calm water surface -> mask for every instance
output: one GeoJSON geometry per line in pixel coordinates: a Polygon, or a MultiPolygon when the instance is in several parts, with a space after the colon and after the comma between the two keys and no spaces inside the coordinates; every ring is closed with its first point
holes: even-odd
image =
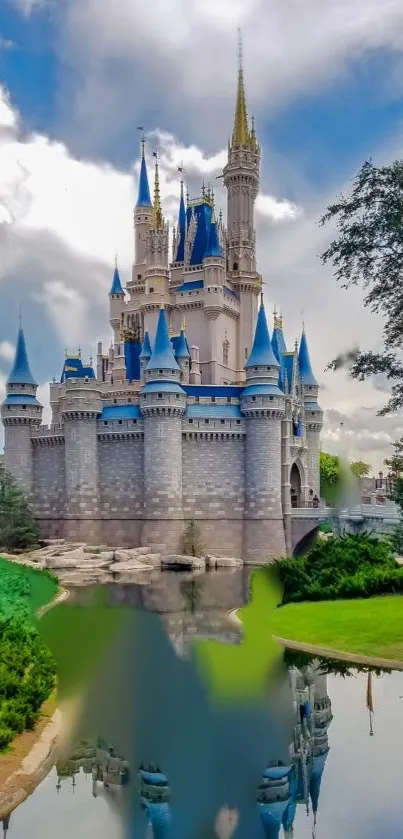
{"type": "Polygon", "coordinates": [[[340,665],[287,654],[266,639],[266,628],[261,629],[262,645],[256,649],[252,629],[243,643],[226,618],[228,609],[248,602],[249,578],[243,573],[191,578],[166,575],[147,585],[114,585],[105,590],[103,604],[93,605],[93,592],[82,590],[74,594],[76,604],[53,615],[44,631],[53,633],[55,652],[60,660],[64,690],[83,696],[72,726],[70,745],[56,767],[28,800],[14,812],[4,830],[9,839],[121,839],[206,839],[234,837],[238,839],[341,839],[394,839],[402,834],[403,810],[403,672],[360,672],[340,665]]]}

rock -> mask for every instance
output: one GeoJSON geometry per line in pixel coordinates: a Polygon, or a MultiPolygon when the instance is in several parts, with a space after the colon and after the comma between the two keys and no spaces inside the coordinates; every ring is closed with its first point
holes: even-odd
{"type": "MultiPolygon", "coordinates": [[[[112,563],[109,567],[110,572],[118,573],[135,571],[141,572],[145,570],[154,570],[153,566],[134,558],[125,562],[112,563]]],[[[146,560],[146,557],[143,558],[146,560]]]]}
{"type": "Polygon", "coordinates": [[[216,567],[217,558],[214,556],[210,555],[206,555],[205,557],[205,561],[206,567],[207,568],[211,569],[216,567]]]}
{"type": "Polygon", "coordinates": [[[98,554],[105,552],[109,550],[107,546],[101,545],[103,546],[86,546],[84,547],[84,551],[85,553],[98,554]]]}
{"type": "Polygon", "coordinates": [[[113,563],[112,559],[102,559],[91,556],[85,559],[82,563],[77,564],[76,568],[79,570],[87,571],[99,569],[108,569],[113,563]]]}
{"type": "Polygon", "coordinates": [[[241,559],[237,558],[220,557],[216,557],[216,568],[228,568],[241,567],[243,566],[243,562],[241,559]]]}
{"type": "Polygon", "coordinates": [[[205,560],[201,558],[197,557],[182,555],[170,555],[168,556],[163,556],[161,562],[162,568],[166,570],[180,570],[187,571],[195,569],[199,569],[201,570],[205,569],[205,560]]]}
{"type": "Polygon", "coordinates": [[[137,559],[140,563],[141,561],[139,557],[145,555],[138,554],[137,549],[128,549],[118,548],[120,549],[115,549],[114,554],[114,561],[118,563],[132,561],[137,559]]]}
{"type": "Polygon", "coordinates": [[[62,545],[66,544],[64,539],[55,539],[57,538],[53,539],[41,540],[43,544],[44,547],[51,546],[55,546],[62,545]]]}
{"type": "Polygon", "coordinates": [[[152,552],[151,547],[137,547],[135,550],[139,556],[140,555],[151,554],[152,552]]]}
{"type": "Polygon", "coordinates": [[[161,554],[159,553],[150,553],[142,557],[147,564],[152,566],[155,568],[161,569],[161,554]]]}
{"type": "Polygon", "coordinates": [[[80,564],[84,564],[88,556],[84,552],[82,548],[78,548],[62,555],[51,555],[46,558],[46,566],[51,569],[66,568],[76,568],[80,564]]]}

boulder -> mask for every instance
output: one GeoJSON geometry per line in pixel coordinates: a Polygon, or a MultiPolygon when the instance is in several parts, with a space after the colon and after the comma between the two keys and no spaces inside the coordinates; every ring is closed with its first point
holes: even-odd
{"type": "Polygon", "coordinates": [[[82,548],[80,548],[61,554],[51,555],[46,558],[46,566],[51,569],[66,568],[76,568],[80,564],[84,564],[88,556],[84,552],[82,548]]]}
{"type": "Polygon", "coordinates": [[[151,554],[152,552],[151,547],[139,547],[135,548],[135,550],[139,556],[140,555],[151,554]]]}
{"type": "Polygon", "coordinates": [[[227,568],[242,567],[243,563],[242,559],[237,558],[221,557],[216,557],[216,568],[227,568]]]}
{"type": "Polygon", "coordinates": [[[131,549],[117,548],[114,552],[114,561],[118,563],[132,561],[137,559],[140,563],[142,561],[138,558],[141,556],[142,557],[145,555],[137,553],[137,549],[131,549]]]}
{"type": "Polygon", "coordinates": [[[187,571],[195,569],[199,569],[201,570],[205,569],[205,560],[201,558],[197,557],[182,555],[169,555],[162,557],[161,564],[162,569],[168,570],[187,571]]]}
{"type": "Polygon", "coordinates": [[[134,558],[125,562],[114,562],[109,566],[109,570],[114,573],[131,572],[142,572],[148,570],[154,570],[152,565],[146,563],[147,557],[144,557],[144,562],[134,558]]]}

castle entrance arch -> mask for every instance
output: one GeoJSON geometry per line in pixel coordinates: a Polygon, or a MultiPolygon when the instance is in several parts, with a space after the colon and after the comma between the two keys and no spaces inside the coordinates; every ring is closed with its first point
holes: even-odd
{"type": "Polygon", "coordinates": [[[301,505],[301,475],[300,470],[297,463],[293,463],[290,473],[290,478],[291,508],[299,508],[301,505]]]}

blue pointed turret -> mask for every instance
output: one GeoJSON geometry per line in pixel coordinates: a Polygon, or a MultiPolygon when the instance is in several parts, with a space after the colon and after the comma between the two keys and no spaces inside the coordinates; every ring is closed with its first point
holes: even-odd
{"type": "Polygon", "coordinates": [[[151,344],[148,331],[146,331],[144,335],[144,340],[142,345],[142,349],[140,355],[140,359],[147,360],[147,361],[151,358],[152,352],[151,344]]]}
{"type": "Polygon", "coordinates": [[[138,198],[136,206],[138,208],[143,207],[152,208],[152,205],[146,164],[144,146],[144,141],[142,141],[142,151],[140,172],[139,183],[138,198]]]}
{"type": "Polygon", "coordinates": [[[122,288],[119,271],[116,264],[112,280],[112,283],[109,295],[124,295],[123,286],[122,288]]]}
{"type": "Polygon", "coordinates": [[[312,370],[305,330],[304,328],[303,330],[300,343],[298,359],[300,373],[302,384],[308,386],[319,387],[312,370]]]}
{"type": "Polygon", "coordinates": [[[28,360],[25,339],[22,326],[20,326],[17,339],[16,353],[13,366],[7,381],[7,385],[30,385],[37,388],[37,384],[31,372],[28,360]]]}
{"type": "Polygon", "coordinates": [[[147,371],[156,370],[172,370],[179,371],[180,369],[174,356],[173,349],[169,334],[167,317],[165,308],[160,308],[154,346],[151,357],[147,366],[147,371]]]}
{"type": "Polygon", "coordinates": [[[176,354],[176,359],[190,359],[190,355],[184,329],[182,328],[180,333],[179,340],[177,345],[176,354]]]}
{"type": "Polygon", "coordinates": [[[309,785],[309,791],[314,815],[316,816],[318,810],[320,789],[325,765],[329,750],[328,748],[324,753],[314,757],[312,770],[309,785]]]}
{"type": "Polygon", "coordinates": [[[181,190],[179,210],[178,225],[178,243],[176,257],[176,262],[184,262],[185,254],[185,247],[186,225],[186,213],[184,197],[183,186],[183,181],[181,181],[181,190]]]}
{"type": "Polygon", "coordinates": [[[214,210],[211,221],[208,244],[204,257],[223,257],[223,252],[219,242],[219,238],[218,234],[217,223],[215,217],[214,210]]]}
{"type": "Polygon", "coordinates": [[[263,302],[263,295],[258,315],[253,346],[250,355],[246,364],[245,369],[262,366],[267,366],[279,368],[279,363],[273,351],[263,302]]]}

